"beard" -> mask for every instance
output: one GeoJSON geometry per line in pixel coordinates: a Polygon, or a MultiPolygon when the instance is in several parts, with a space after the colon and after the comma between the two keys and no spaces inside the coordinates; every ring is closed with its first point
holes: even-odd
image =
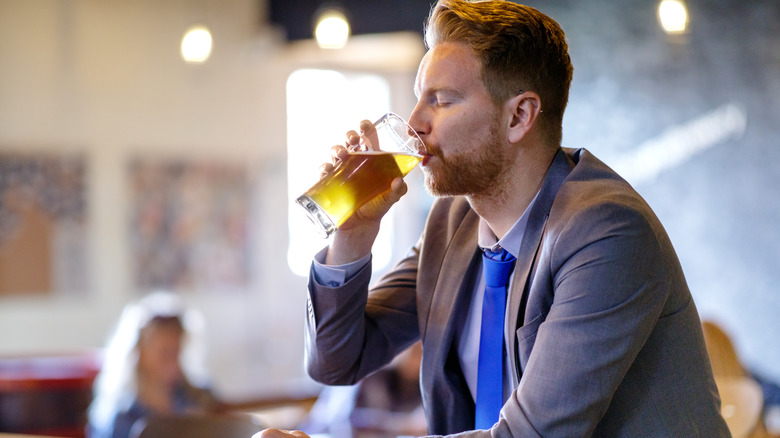
{"type": "Polygon", "coordinates": [[[485,193],[495,187],[506,171],[507,161],[505,150],[500,147],[499,128],[497,121],[489,131],[489,135],[473,145],[468,151],[449,157],[444,157],[438,148],[429,148],[429,152],[436,156],[439,165],[437,169],[425,168],[425,181],[427,189],[432,196],[473,196],[485,193]]]}

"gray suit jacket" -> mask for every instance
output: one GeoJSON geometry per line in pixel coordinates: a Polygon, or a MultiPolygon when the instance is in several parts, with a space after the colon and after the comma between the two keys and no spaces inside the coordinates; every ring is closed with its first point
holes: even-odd
{"type": "Polygon", "coordinates": [[[422,339],[421,389],[430,433],[480,437],[715,437],[730,436],[718,409],[720,403],[702,335],[700,321],[676,255],[664,229],[644,200],[620,177],[586,150],[564,149],[557,153],[531,211],[508,298],[505,338],[516,387],[502,409],[500,420],[490,431],[474,431],[474,404],[457,360],[457,341],[470,301],[479,262],[477,239],[478,217],[463,198],[436,199],[418,244],[394,269],[369,290],[370,264],[341,287],[328,288],[310,278],[307,326],[307,367],[312,378],[327,384],[352,384],[382,366],[417,339],[422,339]]]}

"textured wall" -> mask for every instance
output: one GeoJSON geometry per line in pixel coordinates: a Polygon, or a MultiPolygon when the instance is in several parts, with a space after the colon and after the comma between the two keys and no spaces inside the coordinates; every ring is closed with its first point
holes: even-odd
{"type": "Polygon", "coordinates": [[[736,0],[688,1],[690,32],[673,38],[661,32],[656,16],[656,2],[596,0],[587,2],[548,0],[527,2],[557,19],[566,31],[575,68],[569,107],[564,122],[564,146],[586,147],[625,175],[658,213],[676,247],[701,316],[719,322],[734,339],[740,356],[751,369],[780,382],[780,318],[776,317],[780,309],[780,228],[777,223],[780,210],[780,40],[780,2],[769,0],[745,2],[736,0]]]}

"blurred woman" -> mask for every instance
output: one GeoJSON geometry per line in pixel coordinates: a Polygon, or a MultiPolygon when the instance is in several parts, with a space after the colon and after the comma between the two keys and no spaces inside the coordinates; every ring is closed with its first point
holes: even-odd
{"type": "Polygon", "coordinates": [[[192,311],[186,312],[179,297],[170,293],[156,292],[125,308],[116,329],[105,350],[103,364],[94,385],[94,398],[89,410],[89,423],[86,434],[90,438],[128,438],[134,423],[151,415],[169,415],[210,411],[217,407],[216,401],[207,390],[201,388],[205,375],[195,359],[198,355],[194,336],[199,330],[199,321],[192,311]]]}

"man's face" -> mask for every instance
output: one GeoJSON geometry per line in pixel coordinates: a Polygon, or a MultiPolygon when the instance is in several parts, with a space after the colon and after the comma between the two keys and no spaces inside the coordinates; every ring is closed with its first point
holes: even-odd
{"type": "Polygon", "coordinates": [[[468,47],[459,43],[440,43],[430,49],[421,62],[416,79],[415,92],[419,100],[409,120],[410,125],[418,132],[427,147],[427,155],[423,162],[426,184],[431,194],[439,196],[463,195],[468,196],[478,195],[490,187],[505,171],[507,159],[506,136],[502,129],[501,110],[492,101],[480,77],[480,62],[468,47]]]}

